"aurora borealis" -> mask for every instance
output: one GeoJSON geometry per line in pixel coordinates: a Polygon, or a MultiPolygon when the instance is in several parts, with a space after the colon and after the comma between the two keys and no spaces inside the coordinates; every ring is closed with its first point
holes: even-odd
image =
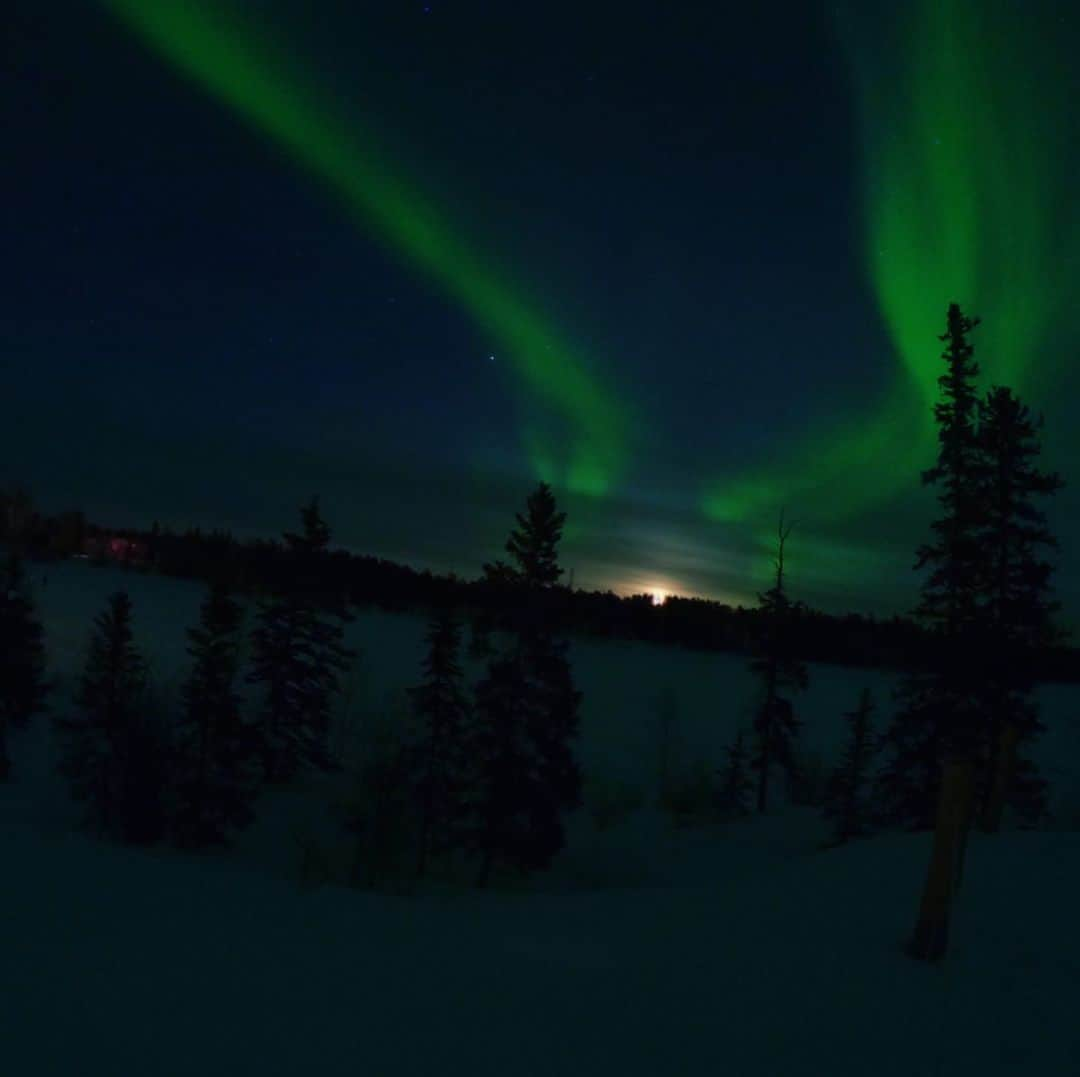
{"type": "Polygon", "coordinates": [[[527,392],[564,419],[568,457],[561,468],[555,463],[561,448],[534,435],[531,457],[538,471],[575,491],[599,496],[609,490],[621,464],[625,423],[617,403],[541,316],[483,265],[482,258],[452,234],[432,204],[391,173],[359,125],[337,122],[328,105],[308,102],[310,82],[289,73],[282,49],[261,48],[253,26],[235,25],[222,16],[223,5],[164,1],[149,5],[139,0],[108,0],[106,5],[144,37],[150,45],[255,127],[277,141],[343,199],[347,209],[358,216],[360,230],[372,233],[403,258],[407,265],[432,276],[495,340],[527,392]]]}
{"type": "Polygon", "coordinates": [[[1015,5],[978,4],[968,0],[921,0],[867,17],[865,4],[834,7],[833,21],[852,74],[860,158],[862,260],[891,344],[889,384],[881,399],[856,418],[817,433],[788,463],[717,484],[706,498],[705,510],[720,521],[754,518],[770,511],[783,490],[801,501],[823,493],[816,515],[843,520],[886,503],[910,485],[912,473],[936,451],[933,409],[942,364],[932,342],[941,331],[941,296],[949,295],[990,323],[976,343],[984,382],[1044,394],[1054,380],[1053,361],[1044,355],[1045,341],[1068,299],[1061,280],[1069,262],[1054,245],[1055,224],[1066,214],[1066,156],[1056,153],[1061,120],[1068,115],[1068,93],[1060,58],[1015,5]]]}
{"type": "Polygon", "coordinates": [[[961,0],[884,5],[786,3],[783,13],[705,11],[703,5],[559,4],[521,11],[484,3],[320,4],[115,0],[42,6],[18,0],[12,38],[14,168],[6,179],[19,277],[6,321],[19,418],[3,434],[41,500],[125,523],[160,519],[231,527],[238,534],[279,532],[308,493],[320,491],[338,540],[351,548],[470,575],[497,553],[511,517],[536,479],[548,479],[571,514],[563,556],[580,586],[695,594],[748,603],[765,584],[778,510],[797,521],[789,549],[793,591],[826,610],[905,611],[917,586],[910,560],[934,508],[917,477],[936,451],[932,419],[944,310],[953,299],[984,320],[975,341],[984,384],[1009,383],[1047,420],[1047,462],[1070,482],[1051,514],[1063,542],[1059,584],[1068,614],[1080,606],[1080,574],[1068,566],[1080,514],[1070,407],[1079,334],[1069,322],[1080,238],[1067,180],[1075,162],[1077,77],[1066,62],[1080,35],[1080,19],[1059,4],[961,0]]]}

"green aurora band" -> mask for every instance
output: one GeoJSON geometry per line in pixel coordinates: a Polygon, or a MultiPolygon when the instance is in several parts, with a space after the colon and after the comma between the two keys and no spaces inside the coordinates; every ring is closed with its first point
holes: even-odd
{"type": "MultiPolygon", "coordinates": [[[[989,0],[915,0],[894,10],[883,28],[878,6],[848,1],[835,11],[835,27],[855,91],[862,188],[860,239],[865,265],[893,352],[867,361],[890,364],[881,391],[859,418],[811,417],[796,445],[779,445],[772,453],[705,485],[700,505],[706,519],[737,525],[753,539],[750,567],[755,578],[769,578],[779,507],[805,524],[785,559],[801,577],[848,586],[894,568],[896,555],[843,538],[853,521],[919,488],[919,474],[937,451],[933,418],[945,309],[952,300],[986,321],[976,340],[983,386],[1004,382],[1037,400],[1055,380],[1055,370],[1035,363],[1043,333],[1063,303],[1053,222],[1065,191],[1061,148],[1053,149],[1064,108],[1063,80],[1048,42],[1036,41],[1020,10],[989,0]]],[[[632,430],[642,426],[550,324],[449,227],[437,210],[388,165],[374,138],[317,96],[317,85],[262,33],[255,33],[224,0],[102,0],[103,5],[161,55],[288,153],[338,195],[363,229],[435,281],[494,339],[517,377],[524,449],[537,476],[576,493],[608,495],[625,474],[632,430]]]]}
{"type": "MultiPolygon", "coordinates": [[[[1060,262],[1053,231],[1064,188],[1063,164],[1054,161],[1055,129],[1064,113],[1063,82],[1047,43],[1037,42],[1019,7],[1006,11],[991,0],[919,0],[900,6],[897,25],[882,26],[878,5],[849,5],[836,10],[835,31],[848,60],[856,96],[863,196],[861,238],[865,263],[896,360],[888,389],[865,417],[807,434],[796,450],[707,487],[701,506],[710,519],[753,526],[763,559],[772,557],[779,507],[827,526],[848,520],[919,486],[919,474],[937,454],[933,407],[937,398],[946,307],[954,300],[986,322],[975,339],[982,388],[1005,383],[1022,393],[1043,394],[1056,371],[1035,365],[1043,336],[1062,301],[1060,262]]],[[[808,568],[813,564],[815,543],[802,537],[808,568]]],[[[855,550],[851,573],[867,571],[866,561],[855,550]]]]}
{"type": "Polygon", "coordinates": [[[187,76],[218,98],[335,190],[364,229],[440,284],[499,345],[500,353],[518,376],[521,407],[534,416],[525,426],[525,447],[537,476],[580,494],[607,494],[624,469],[630,423],[627,407],[602,386],[584,361],[536,311],[450,229],[431,204],[390,169],[369,135],[336,117],[325,102],[316,103],[311,80],[290,72],[287,57],[236,19],[221,0],[101,0],[106,8],[187,76]]]}

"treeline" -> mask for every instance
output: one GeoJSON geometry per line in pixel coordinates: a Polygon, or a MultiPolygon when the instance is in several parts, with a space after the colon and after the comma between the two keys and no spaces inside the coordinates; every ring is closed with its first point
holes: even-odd
{"type": "MultiPolygon", "coordinates": [[[[813,774],[800,747],[799,696],[809,687],[807,632],[815,617],[789,592],[784,551],[793,527],[780,514],[772,585],[759,595],[755,629],[744,641],[758,689],[747,727],[735,729],[724,768],[675,774],[662,741],[660,803],[679,818],[733,819],[768,810],[776,778],[784,778],[789,800],[819,808],[832,823],[834,845],[886,830],[934,831],[933,846],[918,918],[906,952],[933,961],[947,953],[950,915],[972,828],[993,836],[1008,810],[1023,828],[1048,820],[1048,785],[1030,751],[1045,729],[1036,692],[1044,655],[1063,640],[1051,583],[1056,545],[1042,505],[1064,482],[1040,467],[1042,423],[1007,386],[978,395],[971,333],[978,324],[954,304],[948,309],[939,400],[934,411],[939,434],[938,460],[921,478],[936,491],[940,511],[915,559],[923,574],[915,615],[924,632],[922,660],[906,667],[893,695],[898,705],[882,732],[874,728],[875,699],[864,689],[852,706],[846,750],[826,775],[813,774]]],[[[140,844],[168,837],[190,847],[223,841],[251,820],[256,793],[310,768],[332,772],[343,764],[329,741],[329,706],[354,655],[341,642],[351,600],[348,560],[329,550],[330,533],[315,499],[302,510],[303,531],[245,557],[227,537],[217,538],[220,555],[201,566],[213,576],[199,625],[189,630],[191,668],[176,722],[146,694],[146,668],[133,636],[131,601],[120,591],[98,619],[73,712],[55,718],[64,746],[61,767],[92,823],[107,834],[140,844]],[[241,648],[240,609],[229,595],[241,584],[259,594],[246,681],[261,693],[256,710],[244,714],[236,690],[241,648]]],[[[483,579],[473,585],[449,577],[431,618],[427,656],[407,714],[385,726],[356,774],[355,796],[339,805],[341,827],[357,836],[356,874],[419,880],[438,857],[461,856],[473,862],[481,886],[503,865],[524,874],[548,867],[565,842],[564,815],[583,804],[583,781],[576,754],[581,699],[569,664],[565,628],[580,626],[556,556],[565,521],[548,486],[539,484],[504,545],[510,561],[483,565],[483,579]],[[471,621],[470,653],[488,663],[476,685],[464,684],[460,654],[464,622],[471,621]]],[[[7,732],[46,707],[42,634],[17,556],[11,557],[0,587],[0,776],[8,775],[7,732]]],[[[169,557],[168,537],[154,528],[155,557],[169,557]]]]}
{"type": "Polygon", "coordinates": [[[719,776],[719,791],[729,808],[747,815],[754,795],[758,812],[766,810],[771,769],[781,770],[795,799],[818,804],[832,823],[834,845],[884,830],[933,831],[933,844],[917,919],[905,951],[918,960],[938,960],[946,956],[954,895],[961,884],[969,833],[997,834],[1007,808],[1022,828],[1038,827],[1048,819],[1048,783],[1031,756],[1031,747],[1046,730],[1035,689],[1042,670],[1040,655],[1063,640],[1051,581],[1058,542],[1048,526],[1044,503],[1064,485],[1060,475],[1040,468],[1042,420],[1007,386],[995,385],[980,396],[971,333],[980,324],[952,303],[947,312],[940,397],[933,410],[940,441],[937,462],[921,474],[923,485],[935,487],[940,511],[915,559],[922,576],[920,600],[914,612],[932,642],[926,663],[906,669],[893,694],[898,707],[881,733],[872,727],[876,701],[866,689],[848,714],[849,736],[846,750],[819,790],[812,790],[798,744],[802,725],[794,700],[810,683],[796,628],[800,615],[784,585],[784,547],[791,529],[780,517],[774,587],[758,597],[766,629],[750,667],[763,685],[750,730],[740,730],[719,776]],[[746,733],[753,755],[747,759],[746,733]]]}
{"type": "MultiPolygon", "coordinates": [[[[237,593],[249,596],[273,592],[292,574],[292,552],[284,541],[261,539],[240,542],[229,531],[192,528],[178,533],[155,522],[149,530],[107,528],[90,523],[78,510],[49,517],[34,510],[31,496],[21,487],[0,491],[0,541],[38,563],[92,552],[95,562],[128,564],[136,570],[204,581],[222,579],[237,593]],[[109,551],[107,541],[121,539],[129,545],[121,554],[109,551]]],[[[760,608],[734,606],[701,598],[669,597],[659,605],[647,594],[621,596],[611,592],[572,590],[562,584],[546,589],[543,599],[549,619],[566,633],[748,655],[757,649],[766,631],[766,616],[760,608]]],[[[323,591],[349,603],[391,612],[461,610],[493,627],[505,622],[513,608],[514,592],[498,579],[484,575],[472,580],[415,568],[377,557],[339,550],[329,551],[319,569],[323,591]]],[[[886,618],[858,614],[830,615],[798,602],[793,611],[791,631],[800,655],[805,661],[890,670],[927,667],[933,660],[934,637],[913,618],[896,615],[886,618]]],[[[1080,649],[1060,644],[1042,647],[1037,657],[1039,681],[1080,683],[1080,649]]]]}
{"type": "MultiPolygon", "coordinates": [[[[231,580],[218,569],[204,598],[199,624],[188,629],[188,670],[177,711],[156,693],[136,633],[136,612],[126,591],[115,592],[91,629],[87,659],[70,708],[52,700],[61,772],[84,811],[84,825],[99,835],[139,846],[169,841],[186,850],[227,844],[255,819],[259,793],[310,772],[345,772],[346,761],[331,739],[331,709],[357,653],[343,645],[343,626],[352,619],[333,574],[327,572],[330,532],[315,499],[302,509],[303,532],[283,536],[289,569],[258,599],[254,624],[246,630],[231,580]],[[257,699],[244,705],[239,683],[253,686],[257,699]]],[[[565,519],[546,484],[533,492],[506,545],[514,563],[500,566],[500,579],[518,595],[513,615],[485,645],[486,671],[474,686],[465,685],[460,659],[462,620],[451,608],[435,614],[408,714],[388,725],[372,720],[377,731],[352,774],[354,792],[335,805],[341,829],[356,837],[353,880],[375,885],[388,876],[414,886],[438,859],[452,856],[474,865],[476,885],[483,887],[503,868],[522,874],[545,868],[565,843],[563,816],[580,805],[582,781],[575,754],[580,702],[562,640],[538,597],[560,577],[556,551],[565,519]]],[[[8,733],[51,708],[41,627],[19,555],[9,554],[0,577],[0,781],[11,778],[8,733]]]]}

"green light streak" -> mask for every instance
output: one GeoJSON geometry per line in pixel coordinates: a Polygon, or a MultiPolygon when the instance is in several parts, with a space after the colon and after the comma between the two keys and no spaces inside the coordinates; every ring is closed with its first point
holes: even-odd
{"type": "Polygon", "coordinates": [[[180,0],[102,0],[108,9],[182,72],[226,104],[335,190],[364,229],[439,283],[499,345],[500,358],[509,363],[533,402],[553,411],[561,421],[565,437],[557,442],[531,435],[530,457],[539,476],[574,491],[598,496],[608,491],[624,466],[629,422],[625,408],[605,390],[583,360],[523,297],[515,293],[474,250],[452,232],[435,208],[391,171],[366,133],[337,120],[327,106],[316,103],[308,80],[289,74],[287,61],[230,16],[224,5],[180,0]]]}
{"type": "Polygon", "coordinates": [[[862,105],[860,118],[865,157],[865,257],[880,307],[898,356],[913,376],[928,408],[938,398],[936,380],[942,370],[935,338],[941,333],[946,305],[955,300],[988,323],[976,344],[985,384],[1006,383],[1022,392],[1056,300],[1057,289],[1051,215],[1055,204],[1055,167],[1047,152],[1046,126],[1053,123],[1053,87],[1044,87],[1038,101],[1033,90],[1048,73],[1027,34],[1024,18],[993,17],[993,5],[965,0],[922,0],[911,6],[910,21],[897,43],[902,55],[902,80],[882,86],[882,71],[872,63],[871,52],[849,39],[849,50],[862,105]]]}
{"type": "Polygon", "coordinates": [[[934,433],[932,415],[928,415],[909,378],[898,376],[892,390],[872,417],[854,419],[839,428],[820,429],[815,435],[806,436],[791,460],[775,460],[743,474],[708,484],[702,498],[702,509],[711,520],[729,523],[751,523],[775,529],[775,517],[785,504],[793,511],[800,509],[818,522],[841,521],[912,482],[912,452],[920,440],[932,454],[934,433]]]}
{"type": "Polygon", "coordinates": [[[837,430],[822,428],[805,434],[790,453],[707,485],[701,503],[706,516],[718,521],[752,524],[766,534],[782,505],[822,523],[848,520],[919,484],[919,472],[932,463],[937,444],[932,409],[942,368],[939,341],[948,302],[956,301],[986,322],[975,342],[984,385],[1007,383],[1022,392],[1051,371],[1035,367],[1041,340],[1063,298],[1053,235],[1053,216],[1061,188],[1061,164],[1053,161],[1053,128],[1063,115],[1059,79],[1044,53],[1033,46],[1024,17],[969,0],[917,0],[898,9],[903,27],[883,26],[876,16],[860,28],[871,6],[850,5],[837,13],[837,31],[849,56],[858,103],[863,189],[862,241],[865,265],[898,362],[887,393],[874,409],[837,430]]]}

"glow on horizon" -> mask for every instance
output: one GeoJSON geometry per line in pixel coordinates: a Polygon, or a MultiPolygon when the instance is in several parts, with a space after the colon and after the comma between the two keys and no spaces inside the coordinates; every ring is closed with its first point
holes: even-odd
{"type": "Polygon", "coordinates": [[[580,589],[609,591],[623,598],[648,594],[654,606],[664,605],[669,599],[696,599],[734,607],[747,604],[749,600],[745,597],[741,598],[727,592],[712,594],[705,593],[705,589],[698,589],[678,583],[672,577],[643,573],[621,574],[612,581],[591,586],[583,585],[580,589]]]}

